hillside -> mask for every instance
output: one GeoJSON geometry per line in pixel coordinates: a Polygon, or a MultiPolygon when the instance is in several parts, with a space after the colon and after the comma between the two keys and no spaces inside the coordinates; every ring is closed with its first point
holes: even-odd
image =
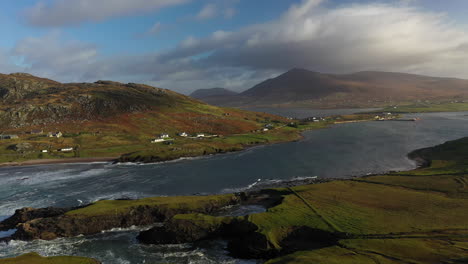
{"type": "Polygon", "coordinates": [[[212,140],[207,138],[188,139],[197,134],[225,136],[244,134],[259,130],[272,121],[279,126],[288,120],[277,116],[212,106],[172,91],[134,83],[125,84],[111,81],[98,81],[94,83],[61,83],[23,73],[0,76],[0,135],[15,135],[20,138],[0,140],[0,162],[39,159],[106,157],[118,157],[123,154],[145,151],[157,155],[161,160],[188,155],[199,155],[198,150],[202,150],[202,154],[229,150],[237,146],[242,140],[233,144],[226,144],[222,141],[207,147],[206,143],[212,140]],[[176,138],[178,133],[186,132],[188,137],[179,137],[175,142],[163,142],[169,144],[151,144],[150,141],[161,134],[169,134],[169,138],[176,138]],[[49,132],[61,132],[64,137],[50,138],[46,136],[49,132]],[[63,148],[74,150],[66,152],[56,151],[63,148]]]}
{"type": "Polygon", "coordinates": [[[437,102],[450,102],[454,100],[463,100],[468,99],[468,80],[449,78],[440,78],[409,74],[371,71],[348,74],[325,74],[302,69],[294,69],[275,78],[267,80],[239,94],[236,98],[230,97],[230,101],[218,98],[218,105],[241,106],[260,106],[281,104],[285,105],[324,108],[369,107],[379,107],[400,104],[409,104],[422,101],[437,102]]]}

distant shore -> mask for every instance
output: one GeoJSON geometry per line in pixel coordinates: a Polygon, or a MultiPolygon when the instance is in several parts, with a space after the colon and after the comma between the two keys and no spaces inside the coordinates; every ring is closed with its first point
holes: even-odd
{"type": "Polygon", "coordinates": [[[118,159],[120,157],[98,157],[94,158],[77,158],[55,159],[41,159],[31,160],[20,162],[14,162],[0,163],[0,168],[9,167],[29,166],[40,165],[63,164],[83,163],[102,162],[112,162],[118,159]]]}

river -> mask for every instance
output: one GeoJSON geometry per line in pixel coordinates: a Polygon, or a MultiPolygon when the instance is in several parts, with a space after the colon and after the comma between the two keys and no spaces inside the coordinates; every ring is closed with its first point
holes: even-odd
{"type": "MultiPolygon", "coordinates": [[[[126,164],[114,165],[106,163],[49,165],[0,169],[0,219],[12,215],[15,209],[26,207],[75,206],[103,199],[138,198],[153,196],[227,193],[245,189],[260,179],[260,183],[265,182],[308,177],[342,178],[396,170],[407,170],[415,167],[415,163],[407,159],[406,154],[415,149],[431,146],[468,135],[468,113],[432,113],[411,115],[407,117],[420,117],[420,122],[372,122],[341,124],[325,129],[305,132],[303,141],[256,147],[240,152],[147,165],[126,164]]],[[[144,246],[137,243],[135,238],[140,229],[110,231],[95,236],[49,241],[22,242],[14,241],[9,244],[0,244],[0,257],[9,257],[32,251],[45,255],[79,255],[97,258],[105,264],[136,263],[256,263],[256,261],[237,260],[228,256],[224,249],[224,241],[213,241],[192,245],[166,246],[144,246]]],[[[305,113],[301,109],[301,117],[321,115],[316,110],[305,113]]],[[[247,212],[257,212],[259,208],[247,208],[247,212]]]]}

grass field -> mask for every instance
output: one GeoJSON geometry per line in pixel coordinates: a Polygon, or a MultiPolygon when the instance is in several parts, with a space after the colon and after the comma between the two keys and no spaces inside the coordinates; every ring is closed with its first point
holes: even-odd
{"type": "MultiPolygon", "coordinates": [[[[468,137],[435,147],[414,152],[410,156],[430,160],[436,158],[428,167],[406,172],[336,181],[320,184],[274,189],[283,196],[282,202],[264,212],[248,216],[247,220],[258,228],[256,232],[267,240],[265,251],[280,253],[290,249],[291,240],[297,239],[297,230],[319,231],[334,235],[340,240],[331,246],[315,248],[305,242],[323,242],[312,233],[307,238],[301,237],[303,243],[296,247],[302,251],[272,260],[268,263],[447,263],[466,263],[468,259],[468,178],[466,158],[468,154],[468,137]]],[[[177,216],[186,220],[192,218],[199,226],[201,221],[208,221],[207,225],[217,222],[213,219],[190,215],[177,216]]],[[[227,221],[224,217],[218,221],[227,221]]]]}
{"type": "Polygon", "coordinates": [[[440,112],[457,112],[468,111],[468,103],[460,102],[447,102],[443,103],[418,103],[416,104],[412,103],[399,105],[396,107],[387,107],[382,110],[377,111],[382,113],[382,111],[386,112],[399,113],[417,113],[440,112]]]}

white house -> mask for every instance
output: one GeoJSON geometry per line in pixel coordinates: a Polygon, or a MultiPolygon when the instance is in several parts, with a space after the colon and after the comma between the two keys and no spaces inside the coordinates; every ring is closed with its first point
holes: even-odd
{"type": "Polygon", "coordinates": [[[152,139],[151,143],[156,143],[165,142],[166,140],[162,138],[158,138],[153,140],[152,139]]]}
{"type": "Polygon", "coordinates": [[[63,148],[58,150],[60,152],[69,152],[73,151],[73,148],[63,148]]]}
{"type": "Polygon", "coordinates": [[[170,137],[169,134],[165,133],[161,134],[159,136],[160,139],[165,139],[170,137]]]}
{"type": "Polygon", "coordinates": [[[180,137],[188,137],[189,136],[186,132],[183,132],[178,134],[180,137]]]}
{"type": "Polygon", "coordinates": [[[267,128],[263,128],[263,130],[261,131],[266,132],[270,130],[267,128]]]}
{"type": "Polygon", "coordinates": [[[48,153],[48,150],[41,150],[42,153],[48,153]]]}
{"type": "Polygon", "coordinates": [[[196,137],[201,138],[205,137],[205,134],[203,133],[198,133],[196,136],[196,137]]]}
{"type": "Polygon", "coordinates": [[[49,132],[48,135],[48,137],[54,137],[59,138],[63,136],[63,133],[61,132],[49,132]]]}

